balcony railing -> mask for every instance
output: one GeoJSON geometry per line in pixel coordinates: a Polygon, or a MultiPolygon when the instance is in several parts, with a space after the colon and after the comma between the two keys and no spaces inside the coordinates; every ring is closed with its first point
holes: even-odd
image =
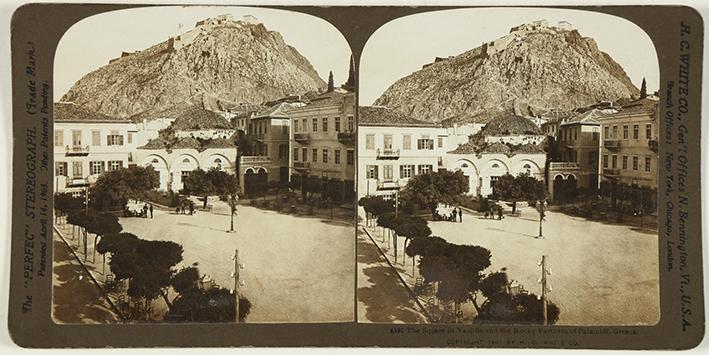
{"type": "Polygon", "coordinates": [[[340,143],[349,145],[354,143],[356,135],[356,133],[354,132],[338,132],[337,134],[338,140],[340,143]]]}
{"type": "Polygon", "coordinates": [[[293,168],[299,170],[306,170],[310,169],[310,162],[293,162],[293,168]]]}
{"type": "Polygon", "coordinates": [[[240,158],[242,164],[266,163],[272,162],[269,156],[243,156],[240,158]]]}
{"type": "Polygon", "coordinates": [[[67,144],[66,149],[66,156],[85,156],[89,154],[89,146],[68,146],[67,144]]]}
{"type": "Polygon", "coordinates": [[[659,149],[659,145],[657,140],[655,139],[650,139],[648,142],[648,146],[653,152],[657,153],[659,149]]]}
{"type": "Polygon", "coordinates": [[[580,167],[578,163],[574,162],[551,162],[550,165],[550,169],[553,170],[576,170],[580,169],[580,167]]]}
{"type": "Polygon", "coordinates": [[[399,149],[393,150],[395,149],[386,148],[384,149],[377,149],[377,159],[398,159],[400,156],[400,151],[399,149]]]}
{"type": "Polygon", "coordinates": [[[400,185],[398,180],[394,181],[395,180],[378,180],[377,183],[377,190],[386,190],[399,189],[400,185]]]}
{"type": "Polygon", "coordinates": [[[307,142],[310,140],[310,136],[309,133],[294,133],[294,140],[300,142],[307,142]]]}
{"type": "Polygon", "coordinates": [[[621,141],[619,140],[604,140],[604,147],[611,150],[619,150],[621,147],[621,141]]]}
{"type": "Polygon", "coordinates": [[[612,169],[607,168],[603,169],[603,174],[609,176],[616,176],[620,175],[620,169],[612,169]]]}

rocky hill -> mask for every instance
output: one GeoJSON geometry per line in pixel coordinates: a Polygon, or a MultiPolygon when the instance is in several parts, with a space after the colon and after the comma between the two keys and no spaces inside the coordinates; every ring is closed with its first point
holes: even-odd
{"type": "Polygon", "coordinates": [[[582,36],[567,24],[549,27],[543,20],[531,23],[515,27],[505,36],[453,57],[439,58],[410,75],[400,79],[392,85],[376,100],[375,105],[383,105],[411,116],[431,122],[452,121],[465,117],[482,117],[488,120],[497,116],[512,113],[520,115],[536,115],[551,109],[568,110],[605,100],[614,101],[623,98],[638,97],[639,91],[632,83],[622,67],[607,54],[599,50],[593,39],[582,36]]]}
{"type": "Polygon", "coordinates": [[[185,104],[193,105],[212,110],[218,110],[235,103],[258,103],[291,94],[303,94],[310,91],[323,91],[327,86],[306,58],[294,48],[286,44],[279,33],[267,30],[263,24],[231,20],[227,15],[198,22],[194,29],[138,52],[126,53],[80,79],[61,99],[107,115],[126,118],[147,111],[154,112],[185,104]]]}

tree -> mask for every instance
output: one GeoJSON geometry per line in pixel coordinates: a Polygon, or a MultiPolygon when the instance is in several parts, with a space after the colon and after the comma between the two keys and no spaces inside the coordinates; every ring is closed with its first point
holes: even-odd
{"type": "Polygon", "coordinates": [[[104,236],[96,247],[100,254],[111,253],[109,264],[116,280],[129,280],[128,295],[144,300],[146,304],[157,297],[162,296],[168,308],[172,307],[172,303],[168,300],[166,288],[170,285],[174,272],[173,267],[182,261],[183,248],[179,244],[169,241],[150,241],[141,239],[131,233],[119,233],[104,236]]]}
{"type": "MultiPolygon", "coordinates": [[[[383,234],[386,230],[387,231],[391,232],[393,230],[394,226],[395,214],[390,212],[388,213],[384,213],[378,216],[377,221],[377,225],[383,228],[383,234]]],[[[384,234],[381,235],[384,237],[384,234]]]]}
{"type": "Polygon", "coordinates": [[[641,84],[640,93],[640,99],[643,99],[647,97],[647,85],[646,80],[644,77],[641,84]]]}
{"type": "MultiPolygon", "coordinates": [[[[74,226],[79,227],[80,235],[78,242],[78,246],[80,246],[83,239],[84,244],[84,248],[85,258],[87,253],[86,247],[87,232],[87,228],[92,222],[94,215],[86,213],[86,210],[74,210],[69,212],[66,219],[68,223],[74,226]]],[[[74,230],[72,226],[72,239],[74,236],[74,230]]]]}
{"type": "MultiPolygon", "coordinates": [[[[404,246],[404,250],[407,250],[407,245],[412,239],[428,237],[432,233],[425,220],[419,217],[402,216],[394,219],[391,223],[395,232],[395,241],[394,245],[395,251],[395,264],[397,257],[397,241],[399,235],[405,238],[404,246]]],[[[405,259],[404,257],[402,265],[405,265],[405,259]]],[[[412,256],[413,259],[415,256],[412,256]]]]}
{"type": "Polygon", "coordinates": [[[435,214],[435,209],[440,202],[449,205],[458,204],[461,198],[468,190],[468,178],[464,175],[462,171],[454,171],[445,170],[431,173],[417,175],[411,178],[401,193],[401,198],[409,203],[414,203],[420,206],[430,208],[432,216],[435,214]]]}
{"type": "Polygon", "coordinates": [[[213,168],[207,171],[197,168],[191,172],[183,180],[184,185],[182,193],[190,195],[204,196],[205,206],[208,197],[213,195],[228,196],[231,215],[231,224],[230,231],[234,231],[233,227],[234,223],[233,218],[236,213],[238,197],[237,193],[239,189],[239,183],[236,175],[230,174],[216,168],[213,168]]]}
{"type": "MultiPolygon", "coordinates": [[[[97,239],[106,235],[119,233],[123,229],[115,215],[111,214],[91,214],[86,227],[87,234],[92,232],[94,235],[94,245],[92,262],[95,262],[95,256],[97,245],[97,239]]],[[[105,253],[104,255],[103,261],[104,267],[104,274],[105,272],[105,253]]],[[[85,241],[85,251],[86,251],[86,238],[85,241]]],[[[87,257],[86,253],[85,254],[85,261],[87,257]]]]}
{"type": "MultiPolygon", "coordinates": [[[[186,267],[175,273],[170,281],[172,288],[179,294],[172,300],[172,306],[164,320],[179,322],[234,322],[234,305],[235,297],[231,290],[217,287],[205,289],[199,287],[200,273],[196,267],[186,267]]],[[[239,294],[239,321],[243,322],[250,312],[251,302],[245,297],[239,294]]]]}
{"type": "Polygon", "coordinates": [[[334,81],[333,72],[331,71],[329,72],[328,83],[327,92],[331,92],[334,91],[334,81]]]}
{"type": "Polygon", "coordinates": [[[147,199],[147,192],[159,187],[159,174],[154,170],[152,166],[143,167],[137,166],[131,166],[127,168],[123,168],[106,172],[100,175],[94,185],[90,187],[89,191],[90,203],[91,207],[97,210],[105,210],[117,208],[124,209],[129,199],[135,199],[140,200],[147,199]]]}
{"type": "Polygon", "coordinates": [[[71,211],[84,209],[84,199],[80,197],[75,197],[70,193],[56,193],[54,196],[54,208],[56,212],[55,218],[65,216],[71,211]]]}
{"type": "Polygon", "coordinates": [[[494,195],[498,198],[503,200],[512,202],[512,212],[515,213],[518,200],[519,201],[537,201],[545,198],[546,194],[546,188],[543,182],[525,173],[522,173],[515,177],[509,174],[504,175],[499,177],[494,188],[494,195]]]}

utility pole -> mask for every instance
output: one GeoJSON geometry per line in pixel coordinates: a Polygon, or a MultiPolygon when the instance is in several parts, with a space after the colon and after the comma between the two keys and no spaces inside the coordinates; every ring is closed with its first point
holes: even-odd
{"type": "Polygon", "coordinates": [[[234,279],[234,289],[233,291],[235,299],[235,322],[239,324],[239,287],[243,284],[240,278],[240,269],[244,267],[239,261],[238,249],[235,249],[234,255],[232,256],[232,260],[234,260],[234,271],[232,275],[234,279]]]}
{"type": "MultiPolygon", "coordinates": [[[[398,254],[398,237],[396,233],[396,232],[393,233],[394,237],[394,243],[393,241],[394,253],[395,263],[397,262],[398,254]]],[[[398,190],[396,190],[395,193],[395,218],[398,218],[398,190]]]]}
{"type": "Polygon", "coordinates": [[[541,261],[537,265],[541,267],[541,277],[539,281],[541,285],[541,296],[543,316],[543,325],[548,325],[547,304],[546,294],[551,292],[552,288],[548,284],[547,276],[551,274],[551,270],[547,267],[546,260],[546,256],[542,255],[541,261]]]}

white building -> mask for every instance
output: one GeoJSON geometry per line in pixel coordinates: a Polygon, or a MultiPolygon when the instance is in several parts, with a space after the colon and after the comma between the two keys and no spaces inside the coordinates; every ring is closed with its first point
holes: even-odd
{"type": "Polygon", "coordinates": [[[431,172],[443,168],[443,158],[448,146],[448,132],[438,124],[434,124],[414,119],[384,107],[370,106],[359,108],[358,133],[358,156],[357,160],[358,180],[358,196],[377,195],[389,196],[404,186],[412,176],[431,172]]]}
{"type": "Polygon", "coordinates": [[[134,163],[134,157],[132,153],[135,149],[135,126],[128,120],[108,116],[87,110],[72,103],[66,102],[54,103],[54,183],[55,193],[69,192],[79,194],[95,181],[101,173],[125,167],[134,163]]]}

